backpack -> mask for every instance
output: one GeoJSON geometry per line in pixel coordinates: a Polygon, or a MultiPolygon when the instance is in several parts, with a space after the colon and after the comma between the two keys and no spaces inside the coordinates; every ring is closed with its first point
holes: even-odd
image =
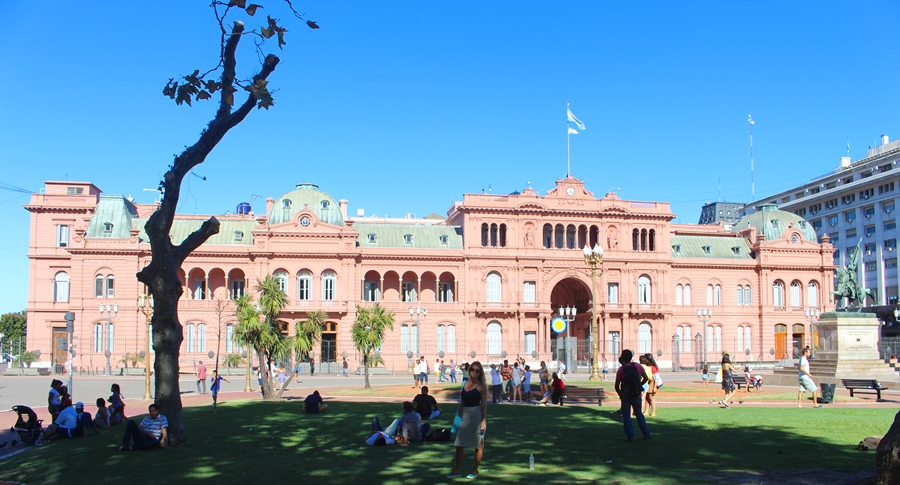
{"type": "Polygon", "coordinates": [[[631,398],[640,396],[642,391],[642,383],[641,374],[636,364],[631,363],[623,366],[621,393],[623,397],[631,398]]]}
{"type": "Polygon", "coordinates": [[[451,439],[451,431],[446,428],[436,428],[427,434],[425,441],[440,442],[449,442],[451,439]]]}

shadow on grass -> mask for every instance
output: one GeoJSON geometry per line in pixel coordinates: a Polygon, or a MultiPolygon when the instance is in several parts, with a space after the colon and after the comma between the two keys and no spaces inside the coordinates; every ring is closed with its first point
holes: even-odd
{"type": "MultiPolygon", "coordinates": [[[[853,450],[863,436],[883,433],[893,420],[894,409],[724,409],[705,407],[660,409],[660,417],[648,419],[653,440],[625,443],[623,428],[614,407],[545,407],[489,404],[485,456],[480,473],[493,484],[518,482],[676,484],[721,483],[707,474],[717,471],[770,471],[806,469],[874,470],[874,455],[853,450]],[[528,456],[535,455],[536,470],[528,470],[528,456]]],[[[363,442],[370,433],[371,416],[378,415],[384,423],[398,415],[397,403],[331,403],[326,415],[305,415],[299,402],[238,401],[220,404],[216,415],[209,406],[184,409],[187,442],[172,450],[117,452],[125,427],[120,426],[83,439],[56,442],[0,461],[0,479],[32,483],[61,483],[77,477],[78,483],[104,484],[145,483],[155,477],[176,484],[214,478],[219,483],[272,483],[320,479],[330,483],[390,483],[395,484],[446,483],[454,453],[452,443],[420,443],[407,448],[397,446],[369,447],[363,442]]],[[[449,427],[453,412],[447,412],[431,426],[449,427]]],[[[472,464],[472,452],[468,449],[463,469],[467,473],[472,464]]]]}

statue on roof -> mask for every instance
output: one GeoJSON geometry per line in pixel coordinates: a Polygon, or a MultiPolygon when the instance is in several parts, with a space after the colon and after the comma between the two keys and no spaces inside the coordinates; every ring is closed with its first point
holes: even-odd
{"type": "Polygon", "coordinates": [[[846,297],[847,303],[842,309],[854,308],[858,309],[866,305],[867,297],[871,297],[873,301],[877,304],[877,297],[873,289],[865,288],[858,282],[857,278],[861,241],[860,239],[847,265],[843,268],[839,267],[835,269],[835,276],[836,290],[831,293],[837,297],[835,310],[846,297]]]}

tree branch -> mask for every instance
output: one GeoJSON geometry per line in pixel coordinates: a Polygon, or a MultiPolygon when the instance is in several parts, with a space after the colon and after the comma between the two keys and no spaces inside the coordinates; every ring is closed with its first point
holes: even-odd
{"type": "Polygon", "coordinates": [[[208,240],[212,236],[219,232],[220,223],[215,217],[211,217],[201,225],[201,227],[189,235],[180,245],[175,248],[177,258],[182,261],[194,250],[208,240]]]}
{"type": "Polygon", "coordinates": [[[234,101],[233,95],[234,91],[234,84],[236,61],[235,54],[237,46],[241,38],[241,34],[244,29],[244,24],[240,21],[235,21],[231,35],[225,44],[225,48],[222,54],[223,66],[223,73],[221,79],[220,105],[215,119],[219,119],[228,116],[231,111],[234,101]]]}

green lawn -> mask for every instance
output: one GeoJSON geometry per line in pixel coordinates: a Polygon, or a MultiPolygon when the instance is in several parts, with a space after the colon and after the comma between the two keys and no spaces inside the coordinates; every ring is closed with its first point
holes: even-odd
{"type": "MultiPolygon", "coordinates": [[[[590,483],[681,484],[718,483],[704,474],[715,471],[767,471],[821,469],[874,471],[874,453],[856,451],[853,446],[865,436],[884,434],[892,422],[896,409],[724,408],[714,407],[660,408],[659,417],[648,419],[653,439],[625,443],[621,422],[616,419],[614,407],[489,406],[487,438],[481,479],[496,483],[590,483]],[[528,470],[528,454],[535,454],[536,470],[528,470]]],[[[243,401],[225,403],[214,416],[211,407],[188,408],[183,412],[189,440],[172,451],[117,452],[123,426],[77,440],[55,442],[0,461],[0,478],[32,484],[71,483],[107,484],[148,483],[152,476],[171,484],[195,483],[197,479],[215,479],[217,483],[280,483],[320,479],[324,483],[372,483],[417,484],[446,483],[453,454],[452,443],[425,443],[407,447],[366,447],[372,415],[379,415],[385,425],[400,411],[396,403],[332,403],[327,415],[313,416],[301,414],[301,401],[271,402],[243,401]]],[[[472,452],[467,453],[464,471],[471,467],[472,452]]],[[[449,428],[449,413],[437,422],[449,428]]]]}

